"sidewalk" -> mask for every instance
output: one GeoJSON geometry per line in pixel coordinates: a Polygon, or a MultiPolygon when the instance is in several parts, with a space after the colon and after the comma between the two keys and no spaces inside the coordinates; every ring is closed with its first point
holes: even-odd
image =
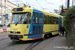
{"type": "Polygon", "coordinates": [[[55,37],[50,38],[46,40],[45,40],[32,49],[33,50],[68,50],[73,49],[73,45],[71,48],[68,48],[66,45],[66,38],[64,37],[57,36],[55,37]]]}

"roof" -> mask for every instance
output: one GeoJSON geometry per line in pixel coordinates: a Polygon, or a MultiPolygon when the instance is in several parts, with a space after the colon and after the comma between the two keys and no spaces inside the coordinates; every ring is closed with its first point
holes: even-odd
{"type": "Polygon", "coordinates": [[[23,8],[27,10],[25,10],[26,12],[29,8],[29,10],[33,10],[36,9],[39,13],[40,11],[47,15],[52,16],[59,17],[59,16],[63,17],[60,15],[49,12],[36,8],[28,7],[15,7],[18,8],[23,8]]]}
{"type": "Polygon", "coordinates": [[[44,14],[57,17],[62,16],[60,15],[49,12],[36,8],[34,9],[37,9],[43,12],[44,14]]]}

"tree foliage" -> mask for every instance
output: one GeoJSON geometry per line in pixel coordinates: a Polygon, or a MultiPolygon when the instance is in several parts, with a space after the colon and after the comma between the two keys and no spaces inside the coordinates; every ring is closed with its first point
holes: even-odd
{"type": "Polygon", "coordinates": [[[64,24],[64,28],[65,26],[67,33],[69,30],[69,18],[73,15],[71,14],[75,13],[75,6],[71,7],[66,11],[67,12],[63,15],[65,15],[64,19],[64,23],[63,21],[64,24]]]}
{"type": "Polygon", "coordinates": [[[56,9],[54,9],[54,10],[56,14],[60,12],[56,9]]]}
{"type": "MultiPolygon", "coordinates": [[[[62,9],[62,5],[58,6],[61,8],[57,9],[54,9],[54,11],[56,14],[60,14],[62,9]]],[[[63,8],[64,9],[65,9],[64,5],[63,8]]]]}

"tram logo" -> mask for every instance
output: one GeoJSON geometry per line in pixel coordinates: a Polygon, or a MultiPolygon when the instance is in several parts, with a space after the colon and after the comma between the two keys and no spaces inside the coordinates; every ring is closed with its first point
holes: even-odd
{"type": "Polygon", "coordinates": [[[15,31],[18,29],[13,29],[15,31]]]}

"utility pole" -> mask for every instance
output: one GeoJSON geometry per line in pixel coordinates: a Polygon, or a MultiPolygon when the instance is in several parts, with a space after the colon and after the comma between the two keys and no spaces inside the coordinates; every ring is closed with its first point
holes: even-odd
{"type": "Polygon", "coordinates": [[[63,4],[62,6],[60,15],[64,14],[63,13],[63,4]]]}
{"type": "Polygon", "coordinates": [[[67,10],[69,7],[69,1],[71,0],[67,0],[67,10]]]}
{"type": "Polygon", "coordinates": [[[63,11],[63,4],[62,6],[62,13],[63,11]]]}

